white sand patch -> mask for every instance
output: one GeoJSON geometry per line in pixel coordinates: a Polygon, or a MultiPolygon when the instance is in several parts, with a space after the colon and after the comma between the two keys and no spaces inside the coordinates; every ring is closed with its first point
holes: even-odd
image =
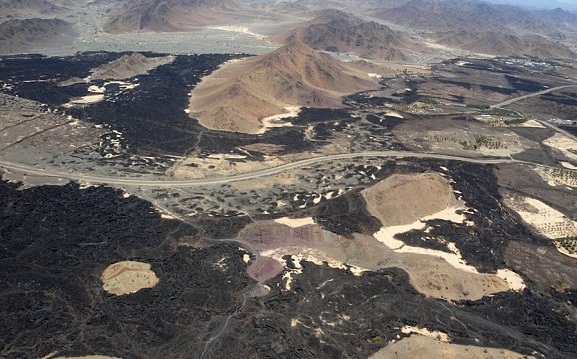
{"type": "Polygon", "coordinates": [[[249,28],[245,26],[233,25],[230,25],[226,26],[210,26],[206,28],[210,29],[219,30],[229,32],[240,33],[252,36],[256,38],[261,40],[265,40],[266,38],[265,36],[257,33],[252,32],[249,28]]]}
{"type": "MultiPolygon", "coordinates": [[[[455,212],[459,210],[464,211],[464,208],[456,207],[449,207],[444,210],[437,213],[420,219],[410,224],[397,226],[383,227],[373,235],[377,240],[398,253],[411,253],[439,257],[443,259],[450,265],[456,269],[475,274],[481,274],[475,267],[465,263],[459,250],[452,242],[447,245],[451,253],[427,248],[408,246],[401,241],[394,238],[395,235],[405,233],[412,230],[426,230],[426,221],[436,219],[447,220],[456,223],[463,223],[467,220],[463,213],[459,214],[455,212]]],[[[509,270],[502,270],[497,276],[505,281],[511,290],[521,290],[525,288],[524,282],[519,275],[509,270]]]]}
{"type": "Polygon", "coordinates": [[[260,119],[262,126],[256,134],[264,134],[269,128],[280,127],[292,127],[293,125],[291,122],[281,121],[286,118],[296,117],[300,113],[301,107],[299,106],[288,106],[283,109],[288,112],[281,114],[274,115],[260,119]]]}
{"type": "Polygon", "coordinates": [[[105,91],[105,87],[101,87],[94,85],[90,85],[88,89],[88,92],[99,94],[103,94],[105,91]]]}
{"type": "Polygon", "coordinates": [[[577,150],[577,142],[570,138],[559,133],[556,133],[555,135],[543,141],[543,144],[550,146],[559,150],[568,158],[572,160],[577,160],[577,154],[573,153],[577,150]]]}
{"type": "Polygon", "coordinates": [[[556,239],[577,236],[577,222],[571,220],[559,211],[536,199],[528,197],[514,198],[507,195],[504,199],[505,204],[519,214],[523,220],[541,234],[551,239],[556,239]]]}
{"type": "Polygon", "coordinates": [[[282,280],[285,280],[285,290],[290,291],[291,289],[292,278],[291,275],[293,273],[289,272],[287,272],[283,275],[282,280]]]}
{"type": "Polygon", "coordinates": [[[525,290],[526,286],[523,280],[520,275],[508,269],[498,269],[496,275],[496,276],[504,280],[509,286],[512,290],[516,291],[520,291],[525,290]]]}
{"type": "Polygon", "coordinates": [[[403,119],[405,118],[400,114],[396,112],[392,111],[390,111],[385,113],[386,116],[398,118],[403,119]]]}
{"type": "MultiPolygon", "coordinates": [[[[426,221],[435,219],[446,220],[456,223],[462,223],[467,220],[463,212],[467,209],[466,208],[458,207],[450,207],[429,216],[423,217],[412,223],[406,225],[390,226],[381,228],[378,232],[374,234],[374,237],[391,249],[402,252],[413,253],[411,249],[404,249],[405,245],[403,242],[394,238],[395,235],[408,232],[412,230],[426,230],[426,221]],[[455,212],[459,210],[463,211],[460,215],[455,212]]],[[[407,247],[410,248],[415,248],[415,250],[427,250],[423,248],[413,247],[407,247]]]]}
{"type": "Polygon", "coordinates": [[[577,166],[574,165],[568,162],[560,162],[560,164],[564,167],[568,169],[577,170],[577,166]]]}
{"type": "Polygon", "coordinates": [[[285,285],[285,290],[291,290],[291,284],[293,281],[293,276],[296,275],[302,274],[302,268],[303,268],[300,262],[302,259],[297,256],[291,255],[291,259],[294,266],[294,268],[287,268],[285,273],[281,279],[286,280],[285,285]]]}
{"type": "Polygon", "coordinates": [[[311,217],[299,218],[295,219],[286,217],[276,219],[273,221],[279,224],[285,225],[292,228],[296,228],[308,225],[314,225],[315,223],[313,218],[311,217]]]}
{"type": "MultiPolygon", "coordinates": [[[[316,249],[295,246],[293,247],[285,247],[264,251],[260,254],[263,256],[272,258],[282,263],[286,262],[282,257],[288,255],[292,255],[293,261],[298,260],[298,262],[305,261],[311,262],[320,266],[325,265],[335,269],[339,269],[348,270],[356,276],[360,276],[364,272],[369,271],[369,268],[361,268],[361,267],[348,264],[330,257],[327,253],[316,249]]],[[[299,267],[297,270],[301,270],[299,267]]]]}
{"type": "Polygon", "coordinates": [[[74,99],[67,103],[63,105],[63,107],[68,108],[75,106],[75,105],[92,104],[100,102],[104,100],[104,94],[95,94],[93,95],[89,95],[74,99]]]}
{"type": "Polygon", "coordinates": [[[159,280],[155,273],[151,270],[151,265],[147,263],[132,261],[121,261],[113,264],[106,268],[101,275],[101,279],[103,283],[103,289],[107,292],[118,296],[128,294],[134,293],[146,288],[151,288],[155,286],[159,283],[159,280]]]}
{"type": "Polygon", "coordinates": [[[429,329],[412,326],[403,326],[405,327],[401,328],[401,332],[405,334],[416,334],[420,335],[438,340],[442,342],[449,342],[450,340],[449,336],[445,333],[437,331],[431,331],[427,330],[429,329]]]}
{"type": "Polygon", "coordinates": [[[121,90],[130,90],[135,88],[139,85],[137,84],[128,82],[120,81],[109,81],[111,82],[107,82],[103,85],[106,86],[112,84],[117,84],[121,90]]]}

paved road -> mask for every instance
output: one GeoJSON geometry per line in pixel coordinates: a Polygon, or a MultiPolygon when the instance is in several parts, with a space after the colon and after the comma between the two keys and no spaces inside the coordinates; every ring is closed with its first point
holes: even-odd
{"type": "MultiPolygon", "coordinates": [[[[534,93],[522,96],[505,101],[501,103],[490,106],[490,108],[498,108],[510,105],[510,104],[530,98],[538,96],[566,88],[577,87],[577,85],[564,85],[534,93]]],[[[541,124],[554,130],[555,131],[560,133],[576,141],[577,141],[577,137],[566,131],[546,121],[537,119],[541,124]]]]}
{"type": "Polygon", "coordinates": [[[556,87],[530,94],[525,95],[518,97],[499,103],[500,104],[491,105],[490,108],[497,108],[504,107],[519,101],[538,96],[566,88],[577,87],[577,85],[562,85],[564,86],[560,86],[556,87]]]}
{"type": "Polygon", "coordinates": [[[32,166],[0,160],[0,166],[12,171],[23,173],[29,175],[63,178],[78,181],[98,184],[119,185],[129,185],[147,187],[160,187],[164,188],[179,187],[187,187],[207,185],[223,184],[273,175],[292,169],[330,161],[372,157],[381,158],[413,158],[447,160],[452,160],[472,163],[485,164],[516,163],[529,163],[508,158],[472,158],[449,155],[394,151],[380,151],[378,152],[366,152],[339,154],[316,157],[293,162],[271,168],[230,176],[188,180],[149,180],[141,178],[113,177],[100,177],[82,173],[66,172],[39,169],[32,166]]]}
{"type": "Polygon", "coordinates": [[[550,128],[555,131],[558,132],[575,141],[577,141],[577,137],[567,131],[560,128],[556,126],[555,125],[543,120],[536,119],[536,121],[537,121],[543,125],[550,128]]]}

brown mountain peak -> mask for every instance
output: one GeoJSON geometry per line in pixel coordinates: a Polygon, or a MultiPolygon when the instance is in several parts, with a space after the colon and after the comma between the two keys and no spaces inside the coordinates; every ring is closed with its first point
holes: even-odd
{"type": "Polygon", "coordinates": [[[341,96],[377,86],[374,82],[327,54],[315,51],[296,37],[282,47],[268,54],[254,57],[240,62],[227,65],[207,78],[193,91],[190,110],[204,126],[220,130],[250,133],[259,133],[263,131],[262,119],[269,116],[283,114],[284,108],[298,106],[334,108],[342,106],[341,96]],[[234,111],[224,111],[228,108],[234,108],[234,111]]]}

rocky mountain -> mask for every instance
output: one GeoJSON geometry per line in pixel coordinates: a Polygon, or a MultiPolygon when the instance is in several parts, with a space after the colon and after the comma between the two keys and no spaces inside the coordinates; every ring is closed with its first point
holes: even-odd
{"type": "Polygon", "coordinates": [[[461,31],[457,32],[448,32],[437,34],[437,42],[452,47],[459,48],[473,52],[494,55],[508,56],[515,55],[525,55],[534,56],[542,58],[571,58],[576,55],[566,46],[540,35],[532,35],[516,36],[516,35],[498,32],[474,32],[461,31]]]}
{"type": "Polygon", "coordinates": [[[260,133],[263,127],[261,120],[266,117],[284,113],[287,106],[298,106],[336,108],[343,106],[340,96],[374,87],[376,84],[362,74],[346,66],[331,56],[314,50],[294,37],[288,44],[268,54],[254,57],[235,63],[227,65],[207,78],[193,91],[190,106],[190,112],[203,126],[214,129],[246,133],[260,133]]]}
{"type": "Polygon", "coordinates": [[[313,49],[335,52],[349,52],[354,53],[364,58],[394,61],[406,61],[410,51],[420,47],[402,32],[394,31],[384,25],[371,21],[365,21],[357,17],[338,10],[331,9],[319,11],[314,19],[303,24],[291,33],[313,49]]]}
{"type": "Polygon", "coordinates": [[[174,56],[151,57],[147,57],[139,53],[133,53],[124,55],[117,59],[109,63],[104,64],[96,68],[91,71],[90,79],[123,80],[146,73],[159,66],[170,63],[174,60],[174,56]]]}
{"type": "Polygon", "coordinates": [[[45,19],[34,18],[25,20],[13,19],[0,23],[0,53],[6,54],[33,51],[39,48],[46,48],[71,44],[78,35],[71,23],[58,19],[45,19]]]}
{"type": "Polygon", "coordinates": [[[104,30],[111,33],[137,32],[141,31],[164,32],[188,30],[209,24],[223,23],[231,16],[237,6],[232,0],[130,0],[112,11],[109,20],[104,26],[104,30]]]}

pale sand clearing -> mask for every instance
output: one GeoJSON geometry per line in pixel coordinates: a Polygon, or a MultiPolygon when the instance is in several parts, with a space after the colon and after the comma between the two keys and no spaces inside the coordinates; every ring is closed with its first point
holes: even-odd
{"type": "Polygon", "coordinates": [[[419,335],[414,335],[388,345],[369,357],[371,359],[405,359],[424,358],[447,359],[520,359],[535,358],[526,356],[504,349],[488,348],[453,344],[440,341],[431,337],[419,335]]]}
{"type": "Polygon", "coordinates": [[[543,141],[543,144],[550,146],[559,150],[568,158],[572,160],[577,160],[577,155],[569,150],[577,151],[577,142],[568,137],[563,135],[559,133],[555,133],[555,135],[543,141]]]}
{"type": "Polygon", "coordinates": [[[449,181],[438,173],[424,173],[420,174],[395,174],[366,189],[361,192],[367,203],[367,208],[371,215],[377,218],[386,227],[412,224],[419,219],[442,211],[450,206],[458,204],[449,181]]]}
{"type": "Polygon", "coordinates": [[[91,85],[90,87],[89,85],[88,92],[94,93],[101,94],[103,94],[105,91],[105,87],[100,87],[95,85],[91,85]]]}
{"type": "Polygon", "coordinates": [[[275,259],[281,263],[285,262],[283,258],[288,255],[292,255],[293,261],[299,261],[297,262],[306,261],[319,265],[328,265],[329,267],[337,269],[350,270],[354,275],[359,276],[364,272],[368,271],[369,269],[347,263],[333,258],[328,254],[322,250],[298,246],[294,246],[292,247],[279,248],[261,252],[262,256],[275,259]]]}
{"type": "Polygon", "coordinates": [[[268,38],[264,36],[264,35],[256,33],[250,30],[248,27],[235,25],[231,25],[227,26],[210,26],[206,28],[211,29],[224,31],[244,34],[249,35],[261,40],[265,40],[268,38]]]}
{"type": "Polygon", "coordinates": [[[292,228],[296,228],[301,227],[307,225],[314,225],[315,223],[312,217],[310,217],[294,219],[286,217],[282,217],[284,218],[279,218],[274,220],[274,222],[288,226],[292,228]]]}
{"type": "Polygon", "coordinates": [[[523,280],[521,276],[513,271],[508,269],[498,269],[496,275],[496,277],[500,278],[506,282],[511,290],[516,291],[521,291],[525,289],[526,285],[523,280]]]}
{"type": "Polygon", "coordinates": [[[437,219],[450,221],[456,223],[462,223],[466,221],[465,215],[456,213],[458,210],[465,211],[466,207],[448,207],[438,212],[421,218],[409,224],[385,227],[382,227],[378,232],[374,234],[375,238],[388,247],[395,250],[402,250],[405,246],[403,242],[394,238],[395,235],[411,231],[412,230],[426,230],[426,221],[437,219]]]}
{"type": "Polygon", "coordinates": [[[263,134],[271,128],[280,127],[292,127],[293,123],[281,121],[286,118],[296,117],[300,113],[302,106],[287,106],[283,109],[288,112],[286,113],[274,115],[267,117],[261,119],[262,128],[256,134],[263,134]]]}
{"type": "Polygon", "coordinates": [[[445,333],[437,331],[431,331],[427,330],[429,329],[412,326],[403,326],[405,327],[401,328],[401,332],[405,334],[416,334],[427,337],[435,339],[442,342],[449,342],[450,340],[449,336],[445,333]]]}
{"type": "MultiPolygon", "coordinates": [[[[300,261],[305,260],[321,265],[325,264],[333,268],[349,270],[355,275],[362,275],[363,272],[395,267],[403,269],[409,274],[410,282],[419,292],[431,297],[452,301],[465,300],[476,300],[488,295],[515,289],[520,289],[523,285],[522,280],[515,273],[505,270],[496,275],[476,273],[476,269],[467,267],[461,262],[456,269],[436,252],[430,252],[426,254],[412,253],[399,253],[390,249],[371,236],[355,235],[354,239],[342,237],[324,230],[319,225],[309,225],[293,228],[270,221],[257,223],[247,226],[239,236],[251,244],[261,253],[262,258],[271,258],[281,263],[286,263],[283,257],[290,255],[300,261]],[[503,278],[511,278],[508,282],[503,278]]],[[[294,280],[294,273],[291,273],[291,284],[294,280]]],[[[285,271],[293,270],[285,266],[285,271]]]]}
{"type": "Polygon", "coordinates": [[[75,105],[92,104],[100,102],[104,100],[104,94],[95,94],[93,95],[89,95],[74,99],[73,99],[69,102],[61,106],[68,108],[75,106],[75,105]]]}
{"type": "MultiPolygon", "coordinates": [[[[433,256],[441,258],[456,269],[475,274],[480,274],[475,267],[467,264],[463,260],[460,251],[451,242],[448,246],[452,253],[427,248],[408,246],[401,241],[394,238],[395,235],[407,232],[413,230],[425,230],[427,220],[439,219],[446,220],[456,223],[463,223],[467,218],[462,214],[457,214],[456,210],[464,208],[458,208],[452,207],[407,225],[387,227],[383,227],[380,231],[374,234],[374,237],[389,248],[398,253],[409,253],[433,256]]],[[[518,291],[523,290],[526,286],[522,278],[517,274],[507,269],[500,269],[495,276],[507,283],[509,289],[518,291]]]]}
{"type": "Polygon", "coordinates": [[[457,270],[480,276],[489,277],[495,286],[494,290],[503,286],[511,290],[523,290],[525,285],[521,277],[515,273],[506,269],[501,270],[495,275],[480,274],[475,267],[465,263],[459,250],[452,242],[448,246],[452,253],[425,248],[405,245],[402,241],[395,239],[395,235],[414,230],[426,230],[426,221],[437,219],[450,221],[456,223],[465,223],[467,219],[464,213],[467,209],[462,202],[454,198],[454,192],[448,180],[436,173],[428,173],[417,175],[394,175],[361,193],[366,199],[369,212],[386,224],[372,236],[396,253],[415,254],[434,257],[441,259],[457,270]]]}
{"type": "Polygon", "coordinates": [[[404,119],[404,117],[400,114],[396,112],[392,111],[388,111],[390,112],[385,113],[386,116],[393,117],[401,119],[404,119]]]}
{"type": "Polygon", "coordinates": [[[520,197],[516,198],[511,196],[504,196],[504,203],[519,214],[519,216],[539,233],[551,239],[556,239],[568,237],[577,236],[577,222],[569,219],[562,213],[542,202],[536,199],[528,197],[520,197]]]}
{"type": "Polygon", "coordinates": [[[133,261],[121,261],[113,264],[106,268],[102,274],[101,278],[103,282],[103,289],[107,292],[118,296],[128,294],[134,293],[146,288],[151,288],[155,286],[159,283],[159,280],[155,273],[149,268],[151,268],[150,264],[133,261]]]}
{"type": "Polygon", "coordinates": [[[537,128],[546,128],[546,127],[537,121],[533,119],[531,119],[519,125],[518,126],[518,127],[537,128]]]}

